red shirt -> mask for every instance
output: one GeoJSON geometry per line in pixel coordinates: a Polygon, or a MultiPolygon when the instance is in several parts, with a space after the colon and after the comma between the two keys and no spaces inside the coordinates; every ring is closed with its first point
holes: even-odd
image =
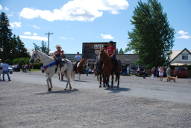
{"type": "Polygon", "coordinates": [[[61,56],[65,53],[64,52],[63,50],[59,51],[55,51],[54,54],[56,57],[61,56]]]}
{"type": "Polygon", "coordinates": [[[113,46],[108,46],[107,48],[107,52],[110,57],[114,52],[115,50],[115,47],[113,46]]]}

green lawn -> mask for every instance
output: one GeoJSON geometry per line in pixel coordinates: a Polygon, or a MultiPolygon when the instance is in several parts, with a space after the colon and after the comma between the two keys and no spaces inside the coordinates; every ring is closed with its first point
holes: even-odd
{"type": "Polygon", "coordinates": [[[41,70],[40,69],[31,69],[32,72],[36,72],[41,70]]]}

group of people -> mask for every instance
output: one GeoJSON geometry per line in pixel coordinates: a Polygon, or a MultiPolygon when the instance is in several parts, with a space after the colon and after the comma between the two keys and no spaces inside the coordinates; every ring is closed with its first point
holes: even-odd
{"type": "Polygon", "coordinates": [[[161,81],[163,81],[163,77],[166,76],[168,77],[171,76],[171,68],[169,67],[166,68],[162,66],[158,67],[153,67],[151,70],[151,76],[152,80],[154,77],[158,77],[159,76],[161,81]]]}
{"type": "Polygon", "coordinates": [[[9,65],[6,63],[2,63],[1,58],[0,61],[0,80],[6,81],[5,80],[5,75],[7,75],[8,81],[11,81],[9,74],[9,65]],[[3,75],[3,79],[1,78],[3,75]],[[2,76],[1,77],[1,75],[2,75],[2,76]]]}
{"type": "MultiPolygon", "coordinates": [[[[58,67],[61,63],[62,59],[65,58],[64,51],[60,45],[56,45],[56,50],[53,54],[53,58],[55,59],[57,66],[58,67]]],[[[109,56],[112,58],[113,62],[116,60],[116,54],[115,56],[116,50],[116,49],[113,42],[110,42],[108,47],[106,44],[103,48],[103,49],[108,55],[109,56]]],[[[79,53],[78,51],[74,58],[77,64],[82,58],[81,55],[79,53]]],[[[55,73],[57,71],[57,67],[56,69],[55,73]]]]}

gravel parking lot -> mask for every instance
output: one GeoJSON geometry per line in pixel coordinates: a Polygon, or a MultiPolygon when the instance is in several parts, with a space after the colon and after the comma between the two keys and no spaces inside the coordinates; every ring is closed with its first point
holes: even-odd
{"type": "Polygon", "coordinates": [[[0,128],[79,128],[156,128],[191,128],[191,79],[178,79],[176,83],[172,82],[167,83],[166,80],[162,82],[158,79],[152,80],[149,78],[144,79],[139,77],[131,76],[122,76],[121,79],[120,89],[110,89],[98,88],[98,83],[93,75],[85,76],[84,74],[81,81],[72,81],[73,91],[64,91],[66,81],[59,81],[56,74],[53,79],[53,91],[49,93],[47,89],[44,75],[38,72],[34,72],[32,73],[13,73],[11,82],[6,82],[0,81],[0,128]]]}

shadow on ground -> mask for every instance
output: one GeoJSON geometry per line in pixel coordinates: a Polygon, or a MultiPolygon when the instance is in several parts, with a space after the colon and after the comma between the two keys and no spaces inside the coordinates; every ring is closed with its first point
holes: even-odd
{"type": "Polygon", "coordinates": [[[80,82],[86,82],[88,81],[79,80],[75,80],[73,81],[80,82]]]}
{"type": "Polygon", "coordinates": [[[80,91],[78,89],[74,89],[70,90],[66,89],[68,90],[55,90],[48,92],[39,92],[34,94],[39,95],[53,94],[66,94],[75,92],[80,91]]]}
{"type": "Polygon", "coordinates": [[[115,88],[107,88],[104,90],[106,90],[110,91],[110,93],[117,93],[129,91],[132,89],[128,88],[119,88],[113,87],[115,88]]]}

